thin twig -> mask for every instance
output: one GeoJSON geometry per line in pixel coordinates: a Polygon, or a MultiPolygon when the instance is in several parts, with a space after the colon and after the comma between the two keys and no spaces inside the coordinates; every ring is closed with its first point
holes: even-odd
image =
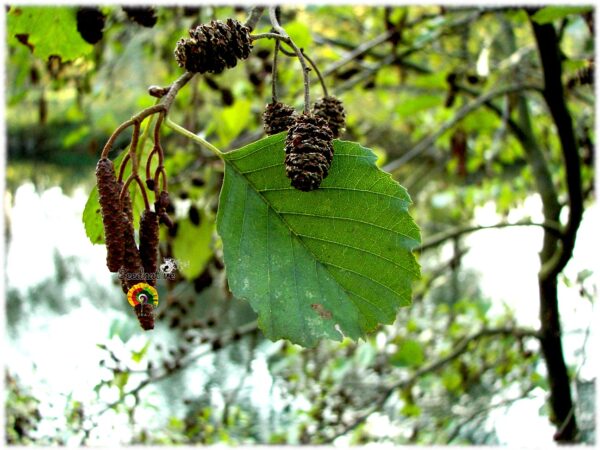
{"type": "Polygon", "coordinates": [[[124,157],[122,162],[121,163],[119,171],[118,180],[118,182],[122,182],[125,168],[130,158],[130,154],[128,152],[124,157]]]}
{"type": "Polygon", "coordinates": [[[280,41],[276,39],[274,50],[272,70],[272,102],[275,103],[278,101],[278,88],[277,84],[278,76],[278,55],[280,48],[280,41]]]}
{"type": "Polygon", "coordinates": [[[470,233],[477,231],[489,229],[496,229],[509,227],[530,226],[540,227],[545,229],[560,236],[561,232],[561,228],[559,224],[549,222],[539,223],[528,221],[524,221],[520,222],[512,223],[503,222],[488,226],[480,225],[476,225],[464,227],[459,227],[451,229],[452,230],[442,232],[432,237],[426,241],[420,246],[414,249],[418,251],[424,251],[438,246],[451,239],[470,233]]]}
{"type": "Polygon", "coordinates": [[[142,193],[143,198],[146,211],[150,209],[149,199],[148,201],[145,189],[142,182],[137,173],[131,173],[125,182],[121,190],[119,200],[119,204],[122,205],[124,198],[125,194],[127,191],[131,182],[134,181],[138,184],[142,193]]]}
{"type": "MultiPolygon", "coordinates": [[[[314,61],[307,55],[303,48],[301,48],[302,53],[313,69],[317,75],[321,85],[323,92],[324,97],[328,97],[328,91],[325,83],[324,78],[321,73],[314,61]]],[[[286,51],[285,49],[281,48],[280,50],[285,56],[296,57],[295,53],[286,51]]]]}
{"type": "Polygon", "coordinates": [[[135,115],[130,119],[120,125],[112,134],[109,138],[104,147],[101,154],[101,158],[107,158],[109,153],[112,148],[117,137],[126,129],[130,126],[141,123],[145,118],[151,115],[165,110],[165,105],[161,104],[157,104],[143,110],[135,115]]]}
{"type": "Polygon", "coordinates": [[[463,427],[476,418],[482,414],[504,406],[508,406],[521,400],[525,399],[532,398],[529,394],[535,389],[535,386],[531,385],[533,386],[528,386],[526,390],[520,395],[514,398],[510,398],[497,402],[499,403],[492,404],[473,412],[459,423],[450,434],[446,440],[446,444],[450,444],[458,435],[463,427]]]}
{"type": "Polygon", "coordinates": [[[179,90],[192,79],[195,75],[195,73],[189,72],[187,71],[182,75],[171,85],[167,94],[163,98],[160,104],[163,105],[165,113],[168,112],[179,90]]]}
{"type": "MultiPolygon", "coordinates": [[[[213,352],[211,345],[208,349],[190,357],[189,359],[173,369],[168,369],[158,375],[152,376],[141,382],[134,388],[125,393],[116,400],[106,405],[107,406],[97,413],[98,417],[123,402],[125,398],[131,395],[136,395],[147,386],[149,385],[170,377],[175,373],[192,365],[198,359],[212,352],[213,352]]],[[[223,344],[221,348],[225,348],[225,344],[233,342],[236,335],[242,336],[253,333],[258,329],[257,321],[252,321],[237,328],[224,336],[219,336],[213,340],[219,340],[223,344]]]]}
{"type": "Polygon", "coordinates": [[[516,338],[525,337],[534,337],[539,339],[539,335],[537,331],[531,329],[510,327],[504,328],[494,328],[484,329],[476,333],[461,340],[458,344],[454,346],[454,351],[442,358],[429,364],[414,372],[412,376],[393,384],[385,389],[382,396],[375,403],[370,409],[358,417],[351,423],[324,441],[324,444],[331,443],[337,438],[353,430],[366,420],[375,412],[381,410],[387,401],[394,392],[410,385],[420,378],[429,373],[437,371],[467,351],[469,344],[485,337],[490,337],[498,335],[511,335],[516,338]]]}
{"type": "Polygon", "coordinates": [[[275,31],[281,35],[287,38],[287,42],[294,50],[299,60],[302,67],[304,84],[304,113],[308,115],[310,108],[310,78],[308,74],[310,70],[302,53],[295,43],[281,26],[278,21],[276,15],[276,7],[269,7],[269,15],[271,23],[275,31]]]}
{"type": "Polygon", "coordinates": [[[129,149],[129,152],[132,165],[132,173],[137,175],[139,164],[137,154],[137,149],[139,140],[140,130],[140,126],[139,122],[135,122],[133,126],[134,126],[131,142],[129,149]]]}
{"type": "Polygon", "coordinates": [[[248,27],[251,31],[253,30],[263,14],[265,7],[261,6],[254,6],[250,11],[249,17],[244,24],[244,26],[248,27]]]}

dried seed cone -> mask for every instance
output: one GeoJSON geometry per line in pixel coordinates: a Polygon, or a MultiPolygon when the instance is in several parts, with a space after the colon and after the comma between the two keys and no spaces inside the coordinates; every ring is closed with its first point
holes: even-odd
{"type": "Polygon", "coordinates": [[[292,126],[297,115],[293,107],[279,102],[273,102],[266,105],[263,115],[264,129],[266,134],[270,136],[287,130],[292,126]]]}
{"type": "Polygon", "coordinates": [[[228,18],[226,23],[214,20],[207,24],[203,24],[189,30],[190,38],[183,38],[178,41],[174,52],[178,65],[191,72],[203,73],[207,72],[217,74],[228,68],[236,66],[238,60],[246,59],[249,55],[252,48],[250,37],[250,29],[234,19],[228,18]]]}
{"type": "Polygon", "coordinates": [[[134,309],[139,322],[141,326],[144,330],[149,330],[154,329],[154,305],[149,303],[141,303],[136,305],[134,309]]]}
{"type": "Polygon", "coordinates": [[[127,7],[123,6],[122,8],[130,20],[131,20],[145,27],[152,28],[156,24],[157,20],[156,9],[153,7],[127,7]]]}
{"type": "Polygon", "coordinates": [[[158,261],[159,229],[159,219],[157,214],[153,211],[145,210],[142,214],[140,222],[140,228],[139,232],[140,240],[139,252],[143,268],[146,275],[145,282],[152,286],[156,286],[156,277],[158,261]]]}
{"type": "Polygon", "coordinates": [[[99,200],[103,222],[107,252],[107,266],[111,272],[117,272],[121,266],[123,261],[123,223],[121,213],[119,206],[119,198],[121,187],[116,178],[113,163],[109,159],[103,158],[98,161],[96,171],[97,184],[99,195],[99,200]]]}
{"type": "Polygon", "coordinates": [[[316,102],[313,109],[313,113],[318,116],[324,118],[327,122],[333,134],[334,138],[339,138],[341,130],[343,130],[345,126],[345,111],[341,100],[333,96],[327,96],[316,102]]]}
{"type": "Polygon", "coordinates": [[[291,185],[297,189],[304,191],[310,191],[318,188],[323,180],[327,175],[333,158],[333,147],[332,143],[333,135],[325,120],[311,114],[303,114],[298,116],[289,131],[286,139],[285,150],[286,154],[285,163],[286,174],[291,180],[291,185]]]}

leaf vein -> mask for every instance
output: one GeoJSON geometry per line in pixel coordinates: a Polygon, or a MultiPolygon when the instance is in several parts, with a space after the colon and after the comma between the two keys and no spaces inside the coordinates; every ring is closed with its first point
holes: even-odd
{"type": "Polygon", "coordinates": [[[337,245],[370,254],[376,257],[386,261],[414,275],[417,275],[414,271],[384,256],[370,251],[363,248],[353,246],[346,243],[341,242],[309,235],[303,234],[298,233],[297,235],[301,237],[324,242],[337,245]]]}
{"type": "Polygon", "coordinates": [[[415,238],[408,235],[400,232],[391,228],[389,228],[376,224],[358,219],[351,218],[347,217],[337,216],[332,216],[316,214],[307,213],[291,211],[276,211],[280,214],[287,215],[294,215],[312,217],[319,219],[347,221],[360,223],[366,225],[374,227],[391,232],[404,237],[414,240],[415,238]]]}
{"type": "Polygon", "coordinates": [[[388,290],[400,298],[404,297],[399,293],[395,291],[395,290],[376,280],[367,275],[363,274],[352,269],[341,266],[331,263],[324,261],[319,261],[324,265],[325,265],[349,272],[360,277],[368,280],[388,290]]]}

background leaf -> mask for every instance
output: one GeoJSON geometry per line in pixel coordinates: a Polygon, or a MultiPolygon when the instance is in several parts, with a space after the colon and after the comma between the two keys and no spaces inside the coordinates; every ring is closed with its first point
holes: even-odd
{"type": "Polygon", "coordinates": [[[388,324],[394,321],[398,307],[411,304],[411,281],[419,277],[419,267],[411,251],[420,241],[419,231],[408,213],[410,199],[405,189],[376,167],[374,153],[353,142],[334,141],[335,156],[329,175],[318,190],[306,193],[292,188],[284,170],[284,133],[258,141],[226,155],[225,177],[220,199],[217,226],[223,241],[224,255],[230,288],[238,298],[247,298],[259,316],[259,325],[269,339],[285,338],[304,346],[314,346],[319,338],[341,339],[343,335],[356,339],[371,331],[380,323],[388,324]]]}
{"type": "Polygon", "coordinates": [[[415,367],[421,365],[424,361],[424,354],[422,346],[417,340],[407,340],[400,343],[400,347],[397,352],[390,357],[390,363],[398,367],[415,367]]]}
{"type": "Polygon", "coordinates": [[[201,223],[197,227],[188,219],[180,220],[177,235],[173,241],[173,255],[181,264],[178,269],[186,279],[192,279],[201,274],[210,258],[212,257],[211,243],[214,226],[214,222],[201,210],[201,223]]]}
{"type": "Polygon", "coordinates": [[[52,55],[60,56],[63,62],[91,53],[93,46],[83,40],[77,29],[76,18],[76,9],[71,7],[11,7],[8,16],[8,33],[11,39],[16,39],[14,35],[27,35],[27,43],[32,46],[33,53],[38,57],[45,60],[52,55]]]}
{"type": "Polygon", "coordinates": [[[532,16],[532,20],[536,22],[541,25],[553,22],[553,21],[562,19],[567,16],[573,14],[578,14],[585,13],[592,10],[592,6],[548,6],[539,10],[532,16]]]}

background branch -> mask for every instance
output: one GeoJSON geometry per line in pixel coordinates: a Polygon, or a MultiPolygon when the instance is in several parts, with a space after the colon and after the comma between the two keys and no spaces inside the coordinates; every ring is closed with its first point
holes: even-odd
{"type": "Polygon", "coordinates": [[[499,336],[512,336],[516,338],[530,337],[539,338],[539,335],[536,330],[514,327],[506,327],[504,328],[494,328],[484,329],[470,336],[465,337],[455,345],[454,350],[449,354],[427,365],[416,371],[408,378],[400,381],[386,388],[381,396],[369,410],[362,414],[333,435],[324,441],[324,443],[329,443],[353,430],[365,421],[374,413],[382,409],[384,405],[394,392],[411,385],[420,378],[427,374],[437,371],[466,352],[470,344],[486,337],[499,336]]]}
{"type": "Polygon", "coordinates": [[[457,227],[437,234],[424,241],[423,244],[414,250],[425,251],[440,245],[451,239],[470,233],[481,230],[492,229],[497,229],[509,227],[530,226],[541,227],[559,236],[561,232],[560,224],[551,222],[545,223],[539,223],[528,221],[522,221],[514,223],[503,222],[488,226],[480,225],[476,225],[461,227],[457,227]]]}
{"type": "Polygon", "coordinates": [[[498,88],[481,95],[472,102],[459,109],[454,116],[439,127],[438,130],[424,138],[411,149],[400,157],[384,166],[383,171],[392,172],[408,162],[421,153],[431,148],[437,139],[468,115],[482,106],[494,98],[515,92],[522,92],[528,90],[540,91],[540,87],[534,85],[522,83],[516,84],[498,88]]]}

